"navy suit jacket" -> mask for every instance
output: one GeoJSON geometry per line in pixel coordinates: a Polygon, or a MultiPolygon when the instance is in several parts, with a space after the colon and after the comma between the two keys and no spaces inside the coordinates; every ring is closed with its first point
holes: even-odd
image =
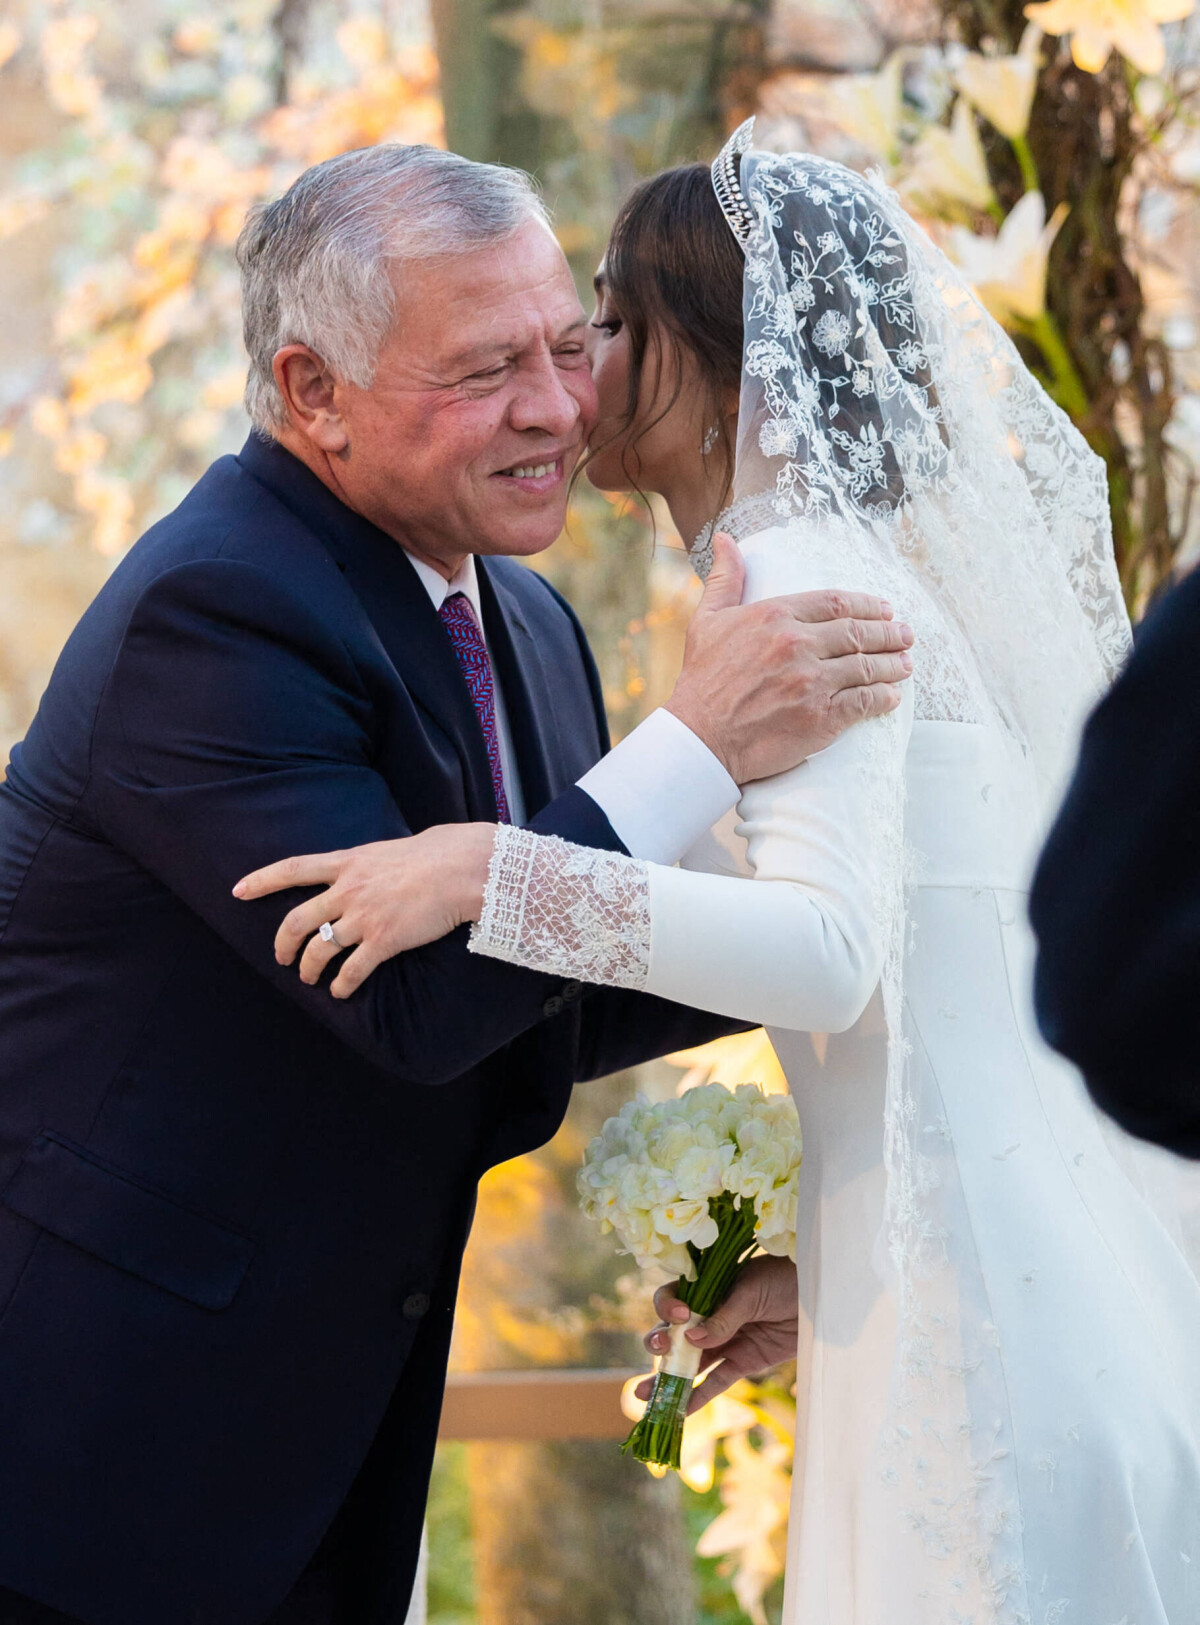
{"type": "Polygon", "coordinates": [[[1194,669],[1200,640],[1200,569],[1196,569],[1162,599],[1139,628],[1133,655],[1085,729],[1077,771],[1037,869],[1030,912],[1039,942],[1035,988],[1038,1017],[1047,1040],[1078,1064],[1096,1101],[1130,1131],[1192,1158],[1200,1157],[1200,690],[1194,669]]]}
{"type": "MultiPolygon", "coordinates": [[[[495,818],[488,759],[470,696],[446,634],[402,549],[344,506],[287,451],[253,436],[239,457],[218,460],[177,510],[138,541],[75,629],[0,793],[0,1583],[94,1625],[255,1625],[280,1601],[310,1557],[371,1450],[377,1460],[364,1540],[362,1621],[402,1617],[411,1584],[437,1425],[458,1272],[480,1173],[554,1134],[573,1085],[731,1028],[650,996],[581,987],[466,953],[466,930],[388,963],[344,1003],[273,962],[272,935],[295,894],[243,904],[229,890],[239,875],[280,856],[398,837],[438,822],[495,818]]],[[[534,827],[618,850],[612,827],[574,782],[608,746],[597,674],[575,616],[544,579],[509,560],[489,559],[479,568],[484,614],[534,827]]]]}

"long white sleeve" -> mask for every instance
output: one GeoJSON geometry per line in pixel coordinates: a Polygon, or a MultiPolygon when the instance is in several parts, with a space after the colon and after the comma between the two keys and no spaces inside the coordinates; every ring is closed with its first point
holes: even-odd
{"type": "Polygon", "coordinates": [[[644,989],[668,998],[763,1025],[827,1032],[844,1031],[859,1018],[878,982],[884,953],[884,915],[889,903],[889,881],[902,837],[900,781],[911,713],[911,699],[893,717],[854,726],[832,746],[785,775],[749,786],[739,806],[739,826],[757,885],[724,875],[648,865],[650,952],[644,989]]]}
{"type": "MultiPolygon", "coordinates": [[[[634,987],[707,1010],[772,1026],[822,1031],[842,1031],[857,1020],[880,978],[890,900],[902,841],[903,765],[913,706],[907,693],[904,706],[888,718],[855,725],[830,747],[784,775],[751,785],[740,800],[738,826],[757,885],[736,877],[640,862],[516,830],[502,831],[472,949],[582,980],[634,987]]],[[[792,544],[755,546],[770,536],[747,543],[748,595],[757,598],[823,586],[864,587],[844,554],[817,562],[792,544]]]]}

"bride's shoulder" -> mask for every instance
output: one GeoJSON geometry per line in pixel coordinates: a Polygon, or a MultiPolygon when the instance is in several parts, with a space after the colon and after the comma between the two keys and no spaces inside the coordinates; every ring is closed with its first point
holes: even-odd
{"type": "Polygon", "coordinates": [[[829,588],[877,591],[878,561],[847,526],[797,517],[785,520],[773,515],[771,523],[743,531],[736,536],[747,567],[747,599],[829,588]]]}

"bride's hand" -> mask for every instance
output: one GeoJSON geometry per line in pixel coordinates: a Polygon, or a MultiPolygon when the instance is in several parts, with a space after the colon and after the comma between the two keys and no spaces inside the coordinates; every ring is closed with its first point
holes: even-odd
{"type": "Polygon", "coordinates": [[[435,825],[415,836],[373,843],[346,850],[286,858],[245,876],[234,888],[234,896],[246,901],[287,889],[320,885],[326,889],[289,911],[275,937],[275,957],[281,965],[290,965],[305,942],[298,971],[303,982],[315,984],[331,960],[351,948],[329,989],[335,998],[349,997],[385,959],[436,940],[466,922],[479,919],[496,829],[492,824],[435,825]],[[333,928],[332,941],[318,934],[326,922],[333,928]]]}
{"type": "MultiPolygon", "coordinates": [[[[688,1414],[698,1410],[742,1378],[758,1376],[777,1365],[796,1357],[798,1340],[798,1288],[795,1264],[788,1258],[758,1257],[746,1264],[727,1299],[703,1322],[683,1335],[702,1352],[700,1371],[709,1373],[694,1390],[688,1405],[688,1414]]],[[[670,1284],[657,1290],[654,1306],[664,1322],[644,1338],[645,1347],[655,1356],[668,1352],[670,1327],[688,1320],[690,1313],[670,1284]]],[[[647,1378],[634,1390],[640,1399],[649,1399],[653,1378],[647,1378]]]]}

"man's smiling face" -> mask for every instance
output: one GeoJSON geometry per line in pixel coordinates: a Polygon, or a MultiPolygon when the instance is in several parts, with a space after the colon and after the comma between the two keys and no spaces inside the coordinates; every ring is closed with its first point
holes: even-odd
{"type": "MultiPolygon", "coordinates": [[[[547,227],[532,219],[507,241],[457,255],[395,266],[396,321],[380,352],[370,388],[326,381],[329,403],[306,432],[305,458],[345,501],[428,562],[452,569],[465,553],[534,555],[553,543],[563,526],[569,478],[595,419],[596,399],[583,341],[584,316],[566,260],[547,227]]],[[[317,405],[316,378],[308,402],[317,405]]]]}

